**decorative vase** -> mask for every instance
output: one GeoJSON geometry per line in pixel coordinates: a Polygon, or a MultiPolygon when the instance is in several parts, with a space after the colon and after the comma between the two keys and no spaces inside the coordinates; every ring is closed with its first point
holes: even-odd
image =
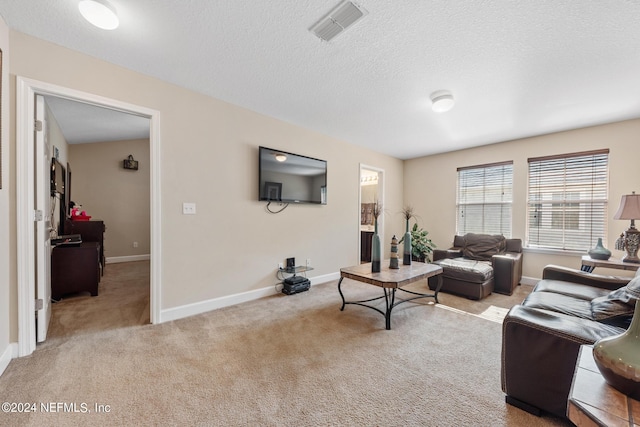
{"type": "Polygon", "coordinates": [[[372,238],[372,252],[371,257],[372,265],[371,269],[372,273],[381,272],[381,246],[380,237],[378,233],[378,223],[376,217],[375,221],[374,234],[372,238]]]}
{"type": "Polygon", "coordinates": [[[640,304],[636,302],[633,318],[630,327],[622,334],[617,336],[602,338],[594,344],[593,351],[594,360],[597,366],[607,383],[621,392],[637,400],[640,399],[640,304]]]}
{"type": "Polygon", "coordinates": [[[389,268],[392,269],[399,269],[398,256],[398,241],[395,235],[392,238],[391,244],[390,255],[390,263],[389,268]]]}
{"type": "Polygon", "coordinates": [[[403,251],[403,265],[411,265],[412,257],[412,249],[411,234],[409,230],[409,218],[406,221],[406,231],[403,240],[404,244],[403,251]]]}
{"type": "Polygon", "coordinates": [[[598,238],[596,246],[592,249],[588,251],[589,256],[593,259],[604,260],[608,260],[611,255],[611,251],[605,248],[602,243],[602,238],[598,238]]]}

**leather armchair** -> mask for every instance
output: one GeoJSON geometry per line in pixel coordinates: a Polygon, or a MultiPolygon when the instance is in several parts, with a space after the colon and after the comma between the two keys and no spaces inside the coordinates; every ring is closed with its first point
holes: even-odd
{"type": "MultiPolygon", "coordinates": [[[[441,291],[448,292],[464,296],[471,299],[479,300],[494,292],[511,295],[516,286],[520,283],[522,275],[522,239],[505,239],[505,237],[470,233],[464,236],[455,236],[453,246],[447,250],[433,250],[433,262],[443,267],[441,291]],[[442,260],[456,260],[454,264],[442,260]]],[[[432,290],[438,285],[434,280],[430,280],[429,285],[432,290]]]]}

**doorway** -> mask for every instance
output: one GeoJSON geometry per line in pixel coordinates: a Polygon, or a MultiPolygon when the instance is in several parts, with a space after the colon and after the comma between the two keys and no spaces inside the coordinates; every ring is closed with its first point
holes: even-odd
{"type": "MultiPolygon", "coordinates": [[[[359,237],[359,257],[360,263],[367,263],[371,261],[371,243],[374,232],[375,224],[373,212],[373,207],[375,203],[379,203],[384,211],[384,170],[374,167],[361,164],[359,176],[359,206],[360,212],[359,216],[360,220],[359,237]]],[[[378,232],[380,236],[384,236],[384,215],[380,215],[378,219],[378,232]]]]}
{"type": "Polygon", "coordinates": [[[160,233],[161,216],[160,203],[160,161],[159,112],[148,108],[126,103],[96,95],[17,76],[16,81],[16,142],[17,160],[16,164],[17,190],[18,305],[18,356],[25,356],[32,353],[36,346],[36,320],[34,314],[36,310],[35,281],[36,263],[34,255],[36,250],[34,231],[34,194],[35,184],[33,159],[35,152],[35,101],[36,95],[59,97],[91,105],[148,118],[149,122],[150,208],[150,323],[160,323],[160,262],[161,256],[160,233]]]}
{"type": "MultiPolygon", "coordinates": [[[[61,190],[59,212],[55,214],[52,237],[81,233],[82,246],[56,247],[51,253],[52,265],[51,298],[56,302],[51,305],[51,320],[46,339],[57,341],[77,335],[149,324],[149,254],[150,232],[149,119],[147,118],[48,95],[44,100],[46,104],[45,134],[51,143],[56,161],[66,165],[67,178],[61,190]],[[88,258],[87,251],[93,252],[93,247],[82,248],[96,239],[99,243],[100,273],[97,281],[86,263],[77,263],[78,257],[88,258]],[[123,161],[129,154],[138,158],[134,170],[126,169],[123,161]],[[84,212],[91,217],[89,222],[70,212],[72,204],[76,214],[84,212]],[[94,290],[99,294],[97,298],[90,296],[94,290]]],[[[42,341],[40,332],[42,325],[37,317],[38,342],[42,341]]]]}

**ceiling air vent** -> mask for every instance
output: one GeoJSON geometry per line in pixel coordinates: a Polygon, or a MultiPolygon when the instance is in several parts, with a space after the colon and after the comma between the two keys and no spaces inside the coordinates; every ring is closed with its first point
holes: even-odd
{"type": "Polygon", "coordinates": [[[308,30],[324,41],[330,41],[367,14],[365,10],[348,0],[345,0],[340,3],[318,22],[308,30]]]}

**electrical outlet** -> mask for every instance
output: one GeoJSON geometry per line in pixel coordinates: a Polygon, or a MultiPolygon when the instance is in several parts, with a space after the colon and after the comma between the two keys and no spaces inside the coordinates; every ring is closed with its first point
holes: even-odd
{"type": "Polygon", "coordinates": [[[138,243],[139,242],[135,241],[133,243],[133,248],[138,248],[138,243]]]}
{"type": "Polygon", "coordinates": [[[283,263],[281,262],[279,263],[278,264],[278,269],[283,269],[283,263]]]}
{"type": "Polygon", "coordinates": [[[196,204],[194,203],[185,203],[187,202],[183,203],[183,214],[187,214],[194,215],[196,214],[196,204]]]}
{"type": "Polygon", "coordinates": [[[311,260],[312,259],[308,258],[306,260],[306,267],[310,267],[311,265],[311,260]]]}

